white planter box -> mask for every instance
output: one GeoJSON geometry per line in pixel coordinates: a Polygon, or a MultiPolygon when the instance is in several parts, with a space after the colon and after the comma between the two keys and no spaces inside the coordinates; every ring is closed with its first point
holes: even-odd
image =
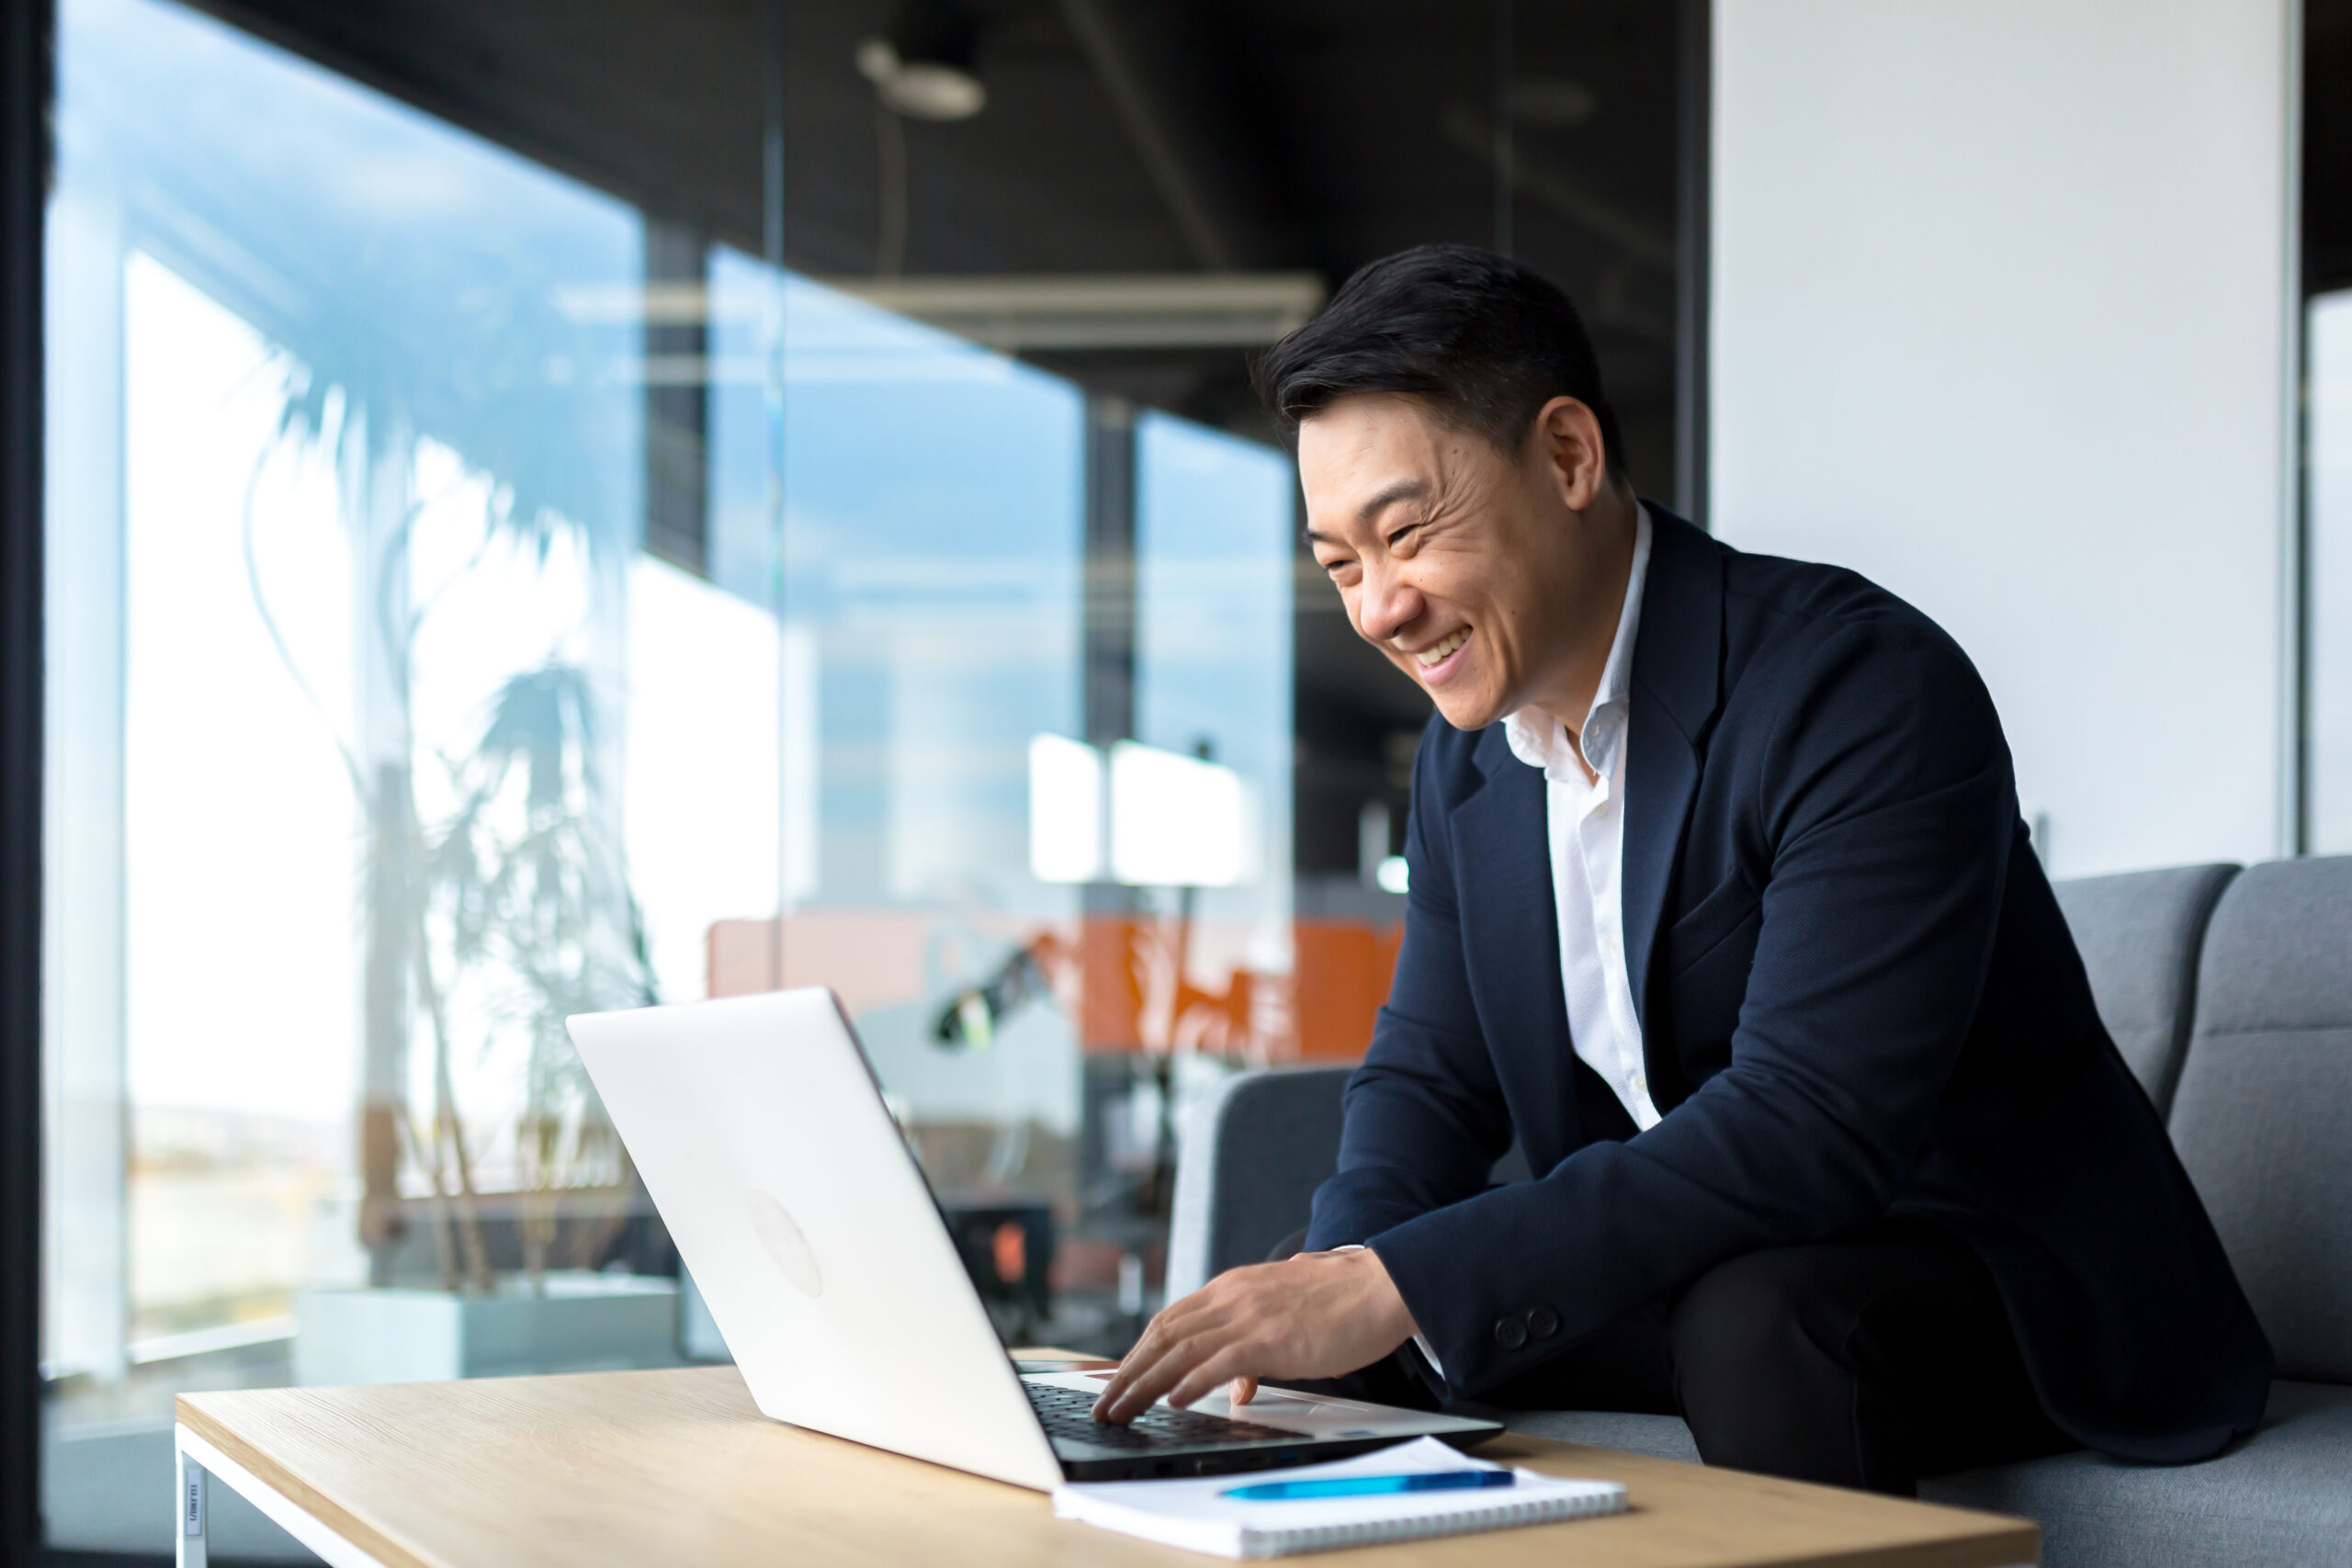
{"type": "Polygon", "coordinates": [[[405,1288],[322,1288],[300,1292],[293,1367],[297,1383],[313,1385],[442,1381],[464,1378],[614,1370],[679,1363],[677,1282],[668,1279],[563,1270],[545,1275],[542,1292],[535,1292],[522,1277],[503,1278],[494,1294],[478,1295],[405,1288]]]}

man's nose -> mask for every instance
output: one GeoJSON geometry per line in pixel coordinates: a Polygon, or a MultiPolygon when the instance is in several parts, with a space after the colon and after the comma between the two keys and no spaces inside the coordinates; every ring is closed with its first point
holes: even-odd
{"type": "Polygon", "coordinates": [[[1363,574],[1356,603],[1357,625],[1360,635],[1374,642],[1386,642],[1417,618],[1423,610],[1419,594],[1396,571],[1367,567],[1363,574]]]}

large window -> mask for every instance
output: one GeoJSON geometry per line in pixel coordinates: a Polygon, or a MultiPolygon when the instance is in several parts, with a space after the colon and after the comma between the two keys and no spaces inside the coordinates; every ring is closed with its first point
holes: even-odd
{"type": "MultiPolygon", "coordinates": [[[[1289,903],[1281,869],[1291,863],[1290,796],[1265,786],[1287,782],[1293,728],[1288,671],[1291,661],[1290,573],[1295,481],[1288,461],[1262,446],[1165,416],[1148,413],[1138,424],[1136,500],[1139,676],[1136,735],[1150,746],[1226,763],[1250,783],[1241,857],[1253,874],[1198,893],[1200,931],[1190,943],[1184,987],[1230,998],[1234,977],[1288,971],[1289,903]]],[[[1283,1038],[1290,1029],[1283,996],[1255,996],[1256,1014],[1230,1004],[1221,1017],[1189,1027],[1179,1012],[1168,1021],[1171,1033],[1208,1027],[1217,1039],[1283,1038]]]]}
{"type": "Polygon", "coordinates": [[[1291,468],[1275,448],[1127,405],[639,210],[163,0],[63,0],[51,232],[47,970],[49,1514],[58,1545],[162,1551],[162,1514],[136,1504],[168,1452],[169,1396],[180,1388],[659,1364],[721,1354],[565,1040],[566,1013],[808,983],[839,989],[1008,1330],[1114,1341],[1151,1303],[1181,1101],[1234,1066],[1290,1053],[1291,468]],[[1082,865],[1039,858],[1039,756],[1078,757],[1102,829],[1082,865]],[[554,1303],[530,1346],[486,1350],[401,1303],[523,1293],[554,1303]],[[1172,777],[1230,808],[1159,832],[1152,791],[1172,777]],[[1105,729],[1103,669],[1125,694],[1105,729]]]}
{"type": "Polygon", "coordinates": [[[645,418],[631,332],[566,307],[572,296],[639,288],[644,227],[630,210],[169,6],[93,0],[61,14],[58,179],[51,235],[51,840],[47,942],[51,1144],[49,1362],[105,1382],[132,1366],[288,1338],[305,1287],[391,1283],[427,1255],[426,1273],[484,1284],[512,1243],[539,1277],[560,1259],[529,1208],[561,1187],[615,1188],[619,1174],[560,1037],[562,1012],[657,996],[622,840],[630,609],[644,483],[645,418]]]}

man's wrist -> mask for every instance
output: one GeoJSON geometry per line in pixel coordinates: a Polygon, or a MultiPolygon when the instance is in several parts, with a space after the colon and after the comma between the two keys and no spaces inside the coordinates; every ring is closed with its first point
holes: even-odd
{"type": "Polygon", "coordinates": [[[1330,1249],[1332,1253],[1361,1253],[1370,1260],[1368,1267],[1378,1269],[1381,1294],[1394,1305],[1396,1319],[1384,1327],[1396,1329],[1395,1343],[1398,1348],[1408,1342],[1414,1344],[1439,1376],[1443,1378],[1443,1371],[1433,1348],[1421,1332],[1412,1313],[1378,1255],[1363,1243],[1351,1243],[1330,1249]]]}
{"type": "Polygon", "coordinates": [[[1411,1311],[1378,1254],[1368,1247],[1359,1247],[1363,1262],[1359,1265],[1376,1276],[1375,1293],[1384,1314],[1382,1331],[1384,1337],[1391,1337],[1397,1346],[1419,1337],[1419,1330],[1411,1311]]]}

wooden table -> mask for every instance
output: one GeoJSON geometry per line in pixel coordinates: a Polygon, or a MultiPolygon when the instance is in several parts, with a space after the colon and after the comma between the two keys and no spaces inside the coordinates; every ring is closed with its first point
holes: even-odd
{"type": "MultiPolygon", "coordinates": [[[[1053,1517],[1046,1496],[775,1423],[759,1416],[736,1370],[726,1367],[440,1383],[183,1394],[177,1401],[183,1568],[203,1568],[207,1488],[231,1485],[335,1568],[520,1568],[536,1564],[955,1565],[1047,1564],[1192,1568],[1217,1562],[1053,1517]]],[[[1629,1487],[1632,1510],[1620,1516],[1317,1555],[1317,1564],[1379,1563],[1391,1568],[1687,1568],[1833,1563],[1845,1568],[2004,1568],[2038,1560],[2039,1530],[2024,1521],[1532,1438],[1504,1437],[1477,1451],[1550,1472],[1619,1480],[1629,1487]]]]}

